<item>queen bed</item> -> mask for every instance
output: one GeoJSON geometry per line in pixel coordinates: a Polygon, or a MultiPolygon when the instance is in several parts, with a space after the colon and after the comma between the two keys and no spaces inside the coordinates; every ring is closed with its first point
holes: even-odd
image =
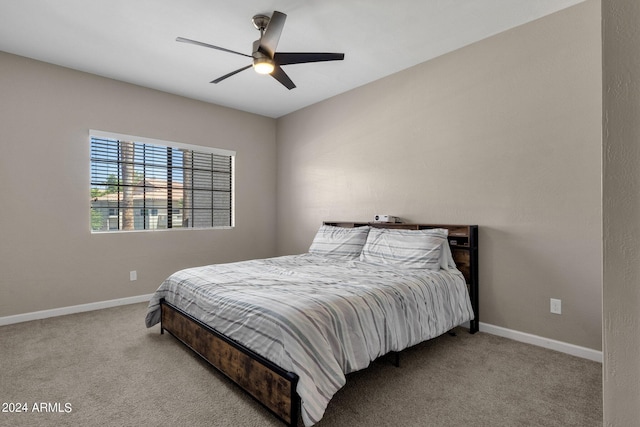
{"type": "Polygon", "coordinates": [[[161,332],[168,331],[244,389],[288,425],[296,426],[300,415],[306,427],[321,420],[330,398],[346,383],[346,374],[365,368],[375,359],[389,353],[396,353],[468,322],[471,334],[478,330],[478,307],[477,226],[456,225],[359,223],[355,222],[325,222],[317,232],[308,253],[192,268],[176,272],[163,282],[151,299],[145,321],[148,328],[161,322],[161,332]]]}

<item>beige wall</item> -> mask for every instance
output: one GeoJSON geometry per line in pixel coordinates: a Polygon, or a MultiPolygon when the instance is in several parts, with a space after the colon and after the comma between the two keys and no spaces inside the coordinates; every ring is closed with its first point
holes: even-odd
{"type": "Polygon", "coordinates": [[[0,218],[0,317],[41,310],[152,293],[167,275],[181,268],[203,264],[271,256],[275,253],[275,201],[276,179],[275,120],[183,98],[7,54],[0,52],[0,197],[2,203],[0,218]],[[231,230],[134,232],[124,234],[94,235],[90,234],[89,191],[89,128],[172,141],[236,150],[236,228],[231,230]],[[129,270],[138,270],[138,281],[129,282],[129,270]]]}
{"type": "Polygon", "coordinates": [[[600,1],[592,0],[300,111],[276,121],[10,55],[0,53],[0,121],[0,192],[4,207],[0,220],[0,316],[151,293],[168,273],[187,266],[305,251],[322,219],[370,219],[376,212],[398,215],[409,221],[475,223],[481,225],[481,321],[599,350],[601,343],[600,87],[600,1]],[[88,133],[89,128],[237,150],[237,227],[232,230],[188,231],[94,235],[89,234],[88,133]],[[551,297],[563,300],[563,315],[549,314],[551,297]],[[129,282],[129,270],[138,270],[138,282],[129,282]]]}
{"type": "Polygon", "coordinates": [[[601,61],[599,1],[591,0],[278,119],[277,123],[278,169],[278,253],[283,254],[305,251],[322,220],[371,220],[376,213],[395,215],[412,222],[471,223],[480,225],[480,321],[597,350],[601,349],[601,61]],[[563,315],[549,314],[549,298],[561,298],[563,315]]]}
{"type": "Polygon", "coordinates": [[[604,232],[603,259],[603,292],[604,376],[603,380],[604,410],[604,426],[637,426],[640,419],[640,249],[640,119],[640,51],[640,34],[637,29],[640,22],[640,3],[636,0],[602,0],[603,38],[603,228],[604,232]]]}

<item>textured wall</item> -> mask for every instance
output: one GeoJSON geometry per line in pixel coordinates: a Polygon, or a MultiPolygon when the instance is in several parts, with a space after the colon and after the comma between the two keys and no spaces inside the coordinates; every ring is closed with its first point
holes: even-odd
{"type": "Polygon", "coordinates": [[[183,267],[250,258],[272,256],[275,251],[275,120],[183,98],[47,64],[0,52],[0,199],[3,205],[0,220],[0,317],[41,310],[152,293],[167,275],[183,267]],[[231,230],[180,230],[91,235],[90,231],[89,146],[88,129],[95,129],[178,142],[236,150],[236,228],[231,230]],[[129,282],[129,270],[138,270],[138,281],[129,282]]]}
{"type": "Polygon", "coordinates": [[[601,76],[600,9],[598,1],[588,1],[278,119],[278,253],[305,252],[322,220],[371,220],[376,213],[395,215],[414,222],[451,223],[472,223],[480,225],[480,310],[483,322],[599,350],[601,346],[601,76]],[[561,298],[563,315],[549,314],[549,298],[561,298]]]}
{"type": "Polygon", "coordinates": [[[603,35],[603,232],[604,236],[603,259],[603,282],[604,421],[605,426],[637,426],[640,419],[640,247],[640,108],[640,31],[640,3],[636,0],[602,0],[603,35]]]}

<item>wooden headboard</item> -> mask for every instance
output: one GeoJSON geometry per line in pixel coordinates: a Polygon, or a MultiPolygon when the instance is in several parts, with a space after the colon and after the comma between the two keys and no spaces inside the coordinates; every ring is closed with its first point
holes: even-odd
{"type": "Polygon", "coordinates": [[[443,228],[448,230],[448,239],[452,254],[457,267],[461,271],[464,276],[468,286],[471,303],[475,314],[475,318],[471,323],[470,332],[474,333],[478,331],[479,323],[478,318],[479,318],[478,277],[478,225],[472,225],[428,224],[406,223],[386,223],[364,222],[336,221],[325,221],[323,224],[347,228],[358,227],[367,225],[372,227],[383,228],[416,230],[438,228],[443,228]]]}

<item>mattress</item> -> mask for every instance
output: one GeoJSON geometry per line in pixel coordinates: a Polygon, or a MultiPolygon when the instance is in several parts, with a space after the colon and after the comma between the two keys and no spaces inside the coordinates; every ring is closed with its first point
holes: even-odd
{"type": "Polygon", "coordinates": [[[299,375],[297,391],[301,399],[301,415],[306,426],[313,425],[321,419],[330,399],[346,382],[345,374],[365,368],[375,359],[392,351],[398,351],[440,335],[473,318],[473,312],[463,274],[456,269],[434,270],[406,268],[390,265],[379,265],[353,260],[340,260],[308,253],[304,254],[190,268],[176,272],[162,283],[151,299],[145,321],[148,328],[160,322],[160,302],[162,298],[220,332],[283,368],[299,375]]]}

